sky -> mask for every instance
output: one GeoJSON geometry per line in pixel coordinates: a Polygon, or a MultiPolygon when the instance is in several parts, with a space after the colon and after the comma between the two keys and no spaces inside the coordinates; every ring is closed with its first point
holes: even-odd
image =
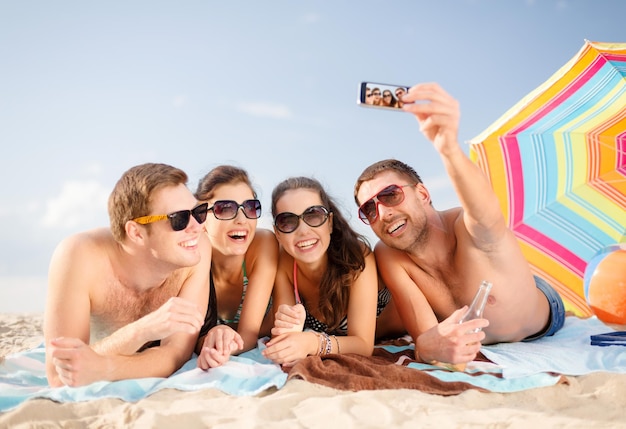
{"type": "Polygon", "coordinates": [[[579,51],[585,41],[626,42],[626,2],[619,0],[532,0],[280,1],[85,1],[0,0],[0,279],[0,313],[44,312],[49,259],[63,237],[91,228],[108,226],[107,198],[117,180],[129,167],[147,162],[163,162],[183,169],[189,176],[189,188],[194,192],[200,178],[218,164],[232,164],[248,170],[265,209],[258,226],[271,228],[270,199],[273,186],[291,175],[316,177],[339,204],[355,229],[376,241],[369,228],[359,221],[352,195],[355,180],[366,166],[381,159],[397,158],[415,167],[430,191],[437,210],[459,204],[436,152],[421,134],[414,118],[406,113],[363,108],[356,104],[358,83],[368,81],[410,86],[420,82],[437,82],[461,103],[459,138],[468,154],[467,141],[480,133],[521,98],[543,82],[579,51]]]}

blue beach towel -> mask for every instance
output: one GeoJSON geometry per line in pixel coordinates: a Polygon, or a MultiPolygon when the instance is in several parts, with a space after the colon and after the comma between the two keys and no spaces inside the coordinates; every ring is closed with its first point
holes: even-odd
{"type": "Polygon", "coordinates": [[[255,395],[271,387],[281,388],[286,381],[286,375],[279,366],[265,359],[256,348],[239,356],[231,357],[230,361],[221,367],[204,371],[196,367],[197,357],[193,358],[174,374],[167,378],[149,378],[133,379],[111,382],[98,382],[82,387],[71,387],[49,388],[45,372],[45,351],[43,346],[35,349],[7,356],[0,366],[0,412],[12,409],[27,399],[38,398],[46,398],[59,402],[76,402],[107,398],[116,398],[132,402],[139,400],[161,389],[170,388],[185,391],[194,391],[203,389],[214,388],[229,394],[242,396],[255,395]]]}

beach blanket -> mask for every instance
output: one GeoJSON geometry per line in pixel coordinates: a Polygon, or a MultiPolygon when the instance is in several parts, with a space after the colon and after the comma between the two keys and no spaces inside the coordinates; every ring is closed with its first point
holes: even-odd
{"type": "Polygon", "coordinates": [[[238,396],[255,395],[271,387],[280,388],[286,381],[287,376],[279,366],[264,358],[257,349],[232,358],[223,366],[205,371],[197,368],[197,357],[193,358],[174,374],[167,378],[148,378],[134,379],[111,382],[98,382],[82,387],[71,387],[49,388],[45,372],[45,351],[43,346],[35,349],[7,356],[0,365],[0,412],[14,408],[27,399],[38,398],[46,398],[59,402],[77,402],[105,398],[117,398],[127,401],[134,402],[162,389],[169,388],[185,391],[194,391],[203,389],[214,388],[229,394],[238,396]]]}
{"type": "Polygon", "coordinates": [[[413,360],[413,344],[403,338],[376,347],[372,358],[347,354],[321,357],[312,356],[300,361],[285,373],[280,367],[264,358],[261,353],[265,341],[259,340],[259,347],[232,358],[226,365],[206,371],[196,368],[197,358],[193,358],[169,378],[148,378],[96,383],[81,387],[50,388],[45,377],[45,353],[43,347],[9,355],[0,364],[0,412],[6,411],[31,398],[46,398],[60,402],[75,402],[105,398],[118,398],[132,403],[161,389],[170,388],[187,391],[215,388],[232,395],[255,395],[269,388],[281,388],[288,378],[297,378],[343,390],[363,390],[408,388],[441,395],[454,395],[470,389],[495,392],[512,392],[553,385],[566,382],[564,375],[581,375],[599,371],[626,373],[626,349],[622,346],[591,346],[590,336],[614,331],[595,318],[583,319],[568,317],[562,330],[555,335],[532,342],[503,344],[482,347],[484,360],[477,360],[468,364],[466,371],[452,371],[436,366],[420,363],[413,360]]]}
{"type": "Polygon", "coordinates": [[[539,339],[531,342],[515,343],[504,343],[482,347],[481,352],[490,360],[502,368],[503,376],[507,378],[517,378],[539,373],[552,372],[573,376],[583,375],[595,372],[607,372],[626,373],[626,348],[617,344],[612,346],[604,346],[592,345],[591,336],[616,331],[595,317],[585,319],[566,317],[564,327],[552,336],[539,339]]]}
{"type": "Polygon", "coordinates": [[[343,390],[366,390],[396,388],[409,388],[442,395],[454,395],[469,389],[475,389],[494,392],[512,392],[553,385],[566,382],[565,375],[576,376],[600,371],[626,373],[626,348],[617,345],[605,347],[591,346],[590,335],[615,331],[594,317],[587,319],[567,317],[563,328],[553,336],[530,342],[508,343],[482,347],[482,358],[468,364],[466,371],[453,371],[413,360],[414,344],[401,340],[377,346],[371,359],[353,355],[331,355],[327,357],[309,357],[297,363],[289,372],[289,378],[298,378],[343,390]]]}

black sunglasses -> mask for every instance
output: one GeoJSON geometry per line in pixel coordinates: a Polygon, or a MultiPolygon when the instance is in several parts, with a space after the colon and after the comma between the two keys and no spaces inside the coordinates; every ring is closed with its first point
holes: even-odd
{"type": "Polygon", "coordinates": [[[237,215],[239,208],[241,208],[245,217],[249,219],[258,219],[261,215],[262,210],[260,201],[257,199],[249,199],[251,200],[246,200],[239,204],[235,201],[231,200],[221,200],[215,201],[212,207],[207,210],[212,211],[216,219],[221,220],[229,220],[234,219],[237,215]]]}
{"type": "Polygon", "coordinates": [[[387,207],[393,207],[398,205],[403,202],[405,195],[402,188],[411,186],[415,186],[413,184],[401,185],[397,185],[393,184],[385,188],[361,205],[358,211],[359,217],[365,224],[370,225],[376,221],[378,217],[378,203],[382,204],[387,207]]]}
{"type": "Polygon", "coordinates": [[[200,224],[204,223],[206,219],[208,211],[208,203],[202,203],[190,210],[183,210],[163,215],[151,215],[139,217],[131,220],[144,225],[162,220],[169,219],[171,226],[174,231],[180,231],[186,229],[189,223],[191,216],[200,224]]]}
{"type": "Polygon", "coordinates": [[[328,209],[323,206],[318,205],[307,208],[300,216],[290,212],[284,212],[277,215],[274,219],[274,225],[281,233],[292,233],[298,228],[300,219],[308,225],[312,227],[318,227],[324,224],[328,218],[330,213],[328,209]]]}

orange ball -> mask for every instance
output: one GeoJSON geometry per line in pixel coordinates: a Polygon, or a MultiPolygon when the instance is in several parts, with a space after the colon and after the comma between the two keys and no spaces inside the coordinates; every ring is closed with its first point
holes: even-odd
{"type": "Polygon", "coordinates": [[[592,310],[597,317],[604,322],[613,324],[626,325],[626,249],[619,248],[607,254],[595,265],[595,268],[588,278],[587,300],[592,310]]]}

